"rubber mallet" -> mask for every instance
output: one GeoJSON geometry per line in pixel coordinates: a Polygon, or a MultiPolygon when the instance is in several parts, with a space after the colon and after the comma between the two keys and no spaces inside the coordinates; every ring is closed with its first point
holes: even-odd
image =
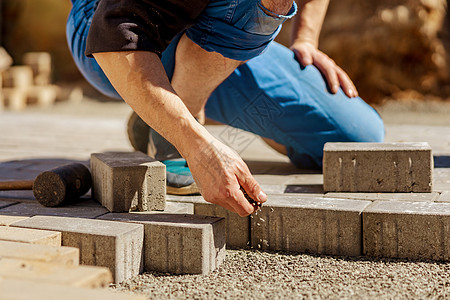
{"type": "Polygon", "coordinates": [[[71,163],[44,172],[38,175],[35,180],[15,181],[6,181],[0,182],[0,190],[33,190],[33,194],[40,204],[49,207],[60,206],[74,202],[87,192],[92,187],[92,179],[89,169],[84,165],[80,163],[71,163]]]}

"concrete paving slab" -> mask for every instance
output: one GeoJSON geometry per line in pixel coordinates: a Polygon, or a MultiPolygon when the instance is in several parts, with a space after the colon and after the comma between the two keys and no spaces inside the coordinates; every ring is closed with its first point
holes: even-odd
{"type": "Polygon", "coordinates": [[[0,200],[0,209],[3,208],[13,205],[19,203],[15,201],[1,200],[0,200]]]}
{"type": "Polygon", "coordinates": [[[450,191],[444,191],[446,192],[442,192],[438,198],[437,198],[435,202],[448,203],[450,203],[450,191]]]}
{"type": "Polygon", "coordinates": [[[170,195],[166,195],[166,199],[167,201],[185,203],[207,203],[202,196],[198,195],[188,196],[170,195]]]}
{"type": "Polygon", "coordinates": [[[95,218],[99,216],[108,212],[106,208],[99,206],[85,206],[84,204],[80,205],[71,205],[59,207],[46,207],[36,202],[25,202],[10,206],[0,209],[0,215],[25,216],[29,216],[29,217],[38,215],[55,216],[66,217],[89,218],[95,218]]]}
{"type": "Polygon", "coordinates": [[[296,185],[323,185],[323,174],[318,172],[318,171],[314,172],[310,171],[310,173],[302,173],[298,174],[298,172],[302,172],[300,170],[296,173],[292,174],[289,175],[290,180],[287,184],[296,185]]]}
{"type": "Polygon", "coordinates": [[[331,192],[432,192],[432,176],[433,160],[431,148],[428,143],[422,142],[414,143],[326,143],[324,147],[323,167],[324,181],[324,191],[331,192]]]}
{"type": "Polygon", "coordinates": [[[77,248],[69,247],[58,247],[35,244],[30,244],[7,241],[0,241],[0,257],[16,259],[31,260],[64,265],[69,266],[77,266],[79,263],[79,251],[77,248]]]}
{"type": "Polygon", "coordinates": [[[345,199],[366,200],[375,201],[379,200],[392,201],[398,201],[421,202],[433,202],[438,198],[439,194],[438,192],[426,193],[347,193],[333,192],[329,192],[324,195],[325,198],[341,198],[345,199]]]}
{"type": "Polygon", "coordinates": [[[171,201],[185,203],[193,203],[194,207],[194,213],[200,215],[220,217],[225,219],[226,229],[227,234],[226,241],[227,247],[234,248],[248,247],[250,242],[250,227],[249,218],[242,218],[236,214],[232,213],[221,207],[205,201],[202,196],[185,196],[167,195],[167,199],[171,201]]]}
{"type": "Polygon", "coordinates": [[[18,228],[7,226],[0,226],[0,240],[7,241],[35,244],[45,245],[58,247],[61,246],[61,233],[59,232],[43,230],[39,230],[23,228],[18,228]]]}
{"type": "MultiPolygon", "coordinates": [[[[105,109],[99,107],[98,111],[104,112],[94,116],[88,112],[81,116],[73,113],[57,114],[47,111],[34,112],[30,110],[19,113],[3,113],[1,117],[1,128],[0,139],[2,143],[0,150],[0,161],[16,159],[45,158],[53,159],[58,158],[65,158],[75,160],[87,160],[90,153],[108,151],[127,151],[131,149],[123,130],[127,114],[120,118],[110,118],[109,113],[104,113],[105,109]]],[[[73,112],[78,108],[72,107],[73,112]]]]}
{"type": "Polygon", "coordinates": [[[385,124],[385,129],[386,133],[385,140],[387,142],[410,142],[425,141],[431,146],[434,155],[444,155],[446,156],[450,154],[450,138],[448,134],[449,128],[448,126],[432,126],[421,124],[423,125],[399,124],[385,124]]]}
{"type": "Polygon", "coordinates": [[[441,192],[446,191],[450,191],[450,168],[435,168],[433,172],[433,191],[441,192]]]}
{"type": "Polygon", "coordinates": [[[450,189],[450,182],[446,182],[448,183],[434,183],[433,186],[433,191],[441,193],[445,191],[449,191],[450,189]]]}
{"type": "Polygon", "coordinates": [[[284,185],[274,185],[264,184],[260,184],[261,189],[267,194],[284,194],[285,192],[286,186],[284,185]]]}
{"type": "Polygon", "coordinates": [[[27,219],[28,217],[17,216],[1,215],[0,216],[0,226],[8,226],[16,222],[27,219]]]}
{"type": "Polygon", "coordinates": [[[290,176],[282,175],[262,174],[255,174],[254,177],[257,182],[261,185],[269,184],[272,185],[286,185],[292,182],[292,177],[290,176]]]}
{"type": "Polygon", "coordinates": [[[39,261],[32,261],[2,258],[0,261],[0,276],[7,279],[28,280],[36,282],[73,286],[77,287],[96,288],[106,288],[112,281],[112,275],[109,269],[103,267],[85,266],[63,266],[56,264],[37,262],[39,261]]]}
{"type": "Polygon", "coordinates": [[[250,244],[250,221],[249,217],[241,217],[237,214],[229,211],[225,209],[220,206],[210,203],[194,203],[194,211],[196,215],[212,216],[217,217],[224,218],[225,225],[226,231],[226,241],[227,247],[232,248],[247,248],[250,244]]]}
{"type": "Polygon", "coordinates": [[[36,201],[32,191],[4,191],[0,192],[0,200],[5,201],[11,201],[22,202],[27,201],[29,202],[36,201]]]}
{"type": "Polygon", "coordinates": [[[114,277],[115,282],[119,283],[140,273],[143,268],[143,226],[138,224],[131,224],[101,220],[47,216],[35,216],[28,219],[14,223],[12,226],[26,228],[42,229],[58,231],[62,233],[62,246],[68,246],[75,247],[80,249],[80,263],[84,265],[104,266],[110,269],[114,277]]]}
{"type": "Polygon", "coordinates": [[[357,256],[361,254],[361,236],[362,228],[361,212],[372,202],[368,201],[305,197],[294,197],[276,196],[269,199],[251,219],[251,246],[257,249],[281,251],[314,253],[318,254],[341,255],[357,256]]]}
{"type": "Polygon", "coordinates": [[[416,259],[450,260],[450,203],[408,202],[378,201],[367,207],[363,212],[363,253],[368,256],[416,259]]]}
{"type": "Polygon", "coordinates": [[[165,214],[149,214],[112,213],[99,217],[103,220],[110,220],[143,224],[145,233],[144,242],[145,270],[181,274],[208,274],[217,268],[222,262],[225,257],[225,246],[226,230],[224,220],[221,218],[193,215],[165,214]]]}
{"type": "Polygon", "coordinates": [[[145,296],[127,294],[100,289],[91,289],[79,287],[74,287],[63,285],[37,282],[26,280],[6,279],[0,278],[0,293],[4,299],[21,300],[27,300],[31,299],[38,300],[54,300],[58,299],[73,300],[87,299],[104,300],[145,300],[145,296]]]}
{"type": "Polygon", "coordinates": [[[112,212],[146,211],[155,210],[163,211],[165,207],[166,181],[165,165],[160,162],[153,159],[141,152],[112,152],[110,153],[95,153],[91,154],[91,169],[93,181],[93,195],[102,205],[112,212]]]}
{"type": "Polygon", "coordinates": [[[433,180],[445,179],[449,179],[450,177],[450,167],[440,167],[440,168],[435,166],[435,167],[433,170],[433,180]]]}
{"type": "Polygon", "coordinates": [[[194,204],[185,202],[187,203],[178,202],[166,201],[166,207],[164,211],[133,211],[128,213],[133,214],[183,214],[194,214],[194,204]]]}

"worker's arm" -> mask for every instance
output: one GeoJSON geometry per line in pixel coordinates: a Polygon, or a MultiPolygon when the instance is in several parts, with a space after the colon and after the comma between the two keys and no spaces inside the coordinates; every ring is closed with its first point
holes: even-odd
{"type": "Polygon", "coordinates": [[[316,66],[325,77],[332,93],[336,93],[340,86],[348,97],[354,97],[358,96],[357,90],[350,78],[332,59],[318,49],[319,37],[328,6],[330,0],[297,0],[299,8],[299,13],[295,18],[293,27],[291,48],[295,53],[301,64],[305,66],[312,64],[316,66]]]}
{"type": "Polygon", "coordinates": [[[117,52],[109,52],[95,53],[94,57],[120,95],[143,120],[175,146],[181,154],[185,158],[205,200],[219,205],[242,216],[248,215],[254,211],[254,207],[247,201],[240,190],[241,185],[253,199],[265,202],[266,198],[258,184],[252,176],[247,166],[237,154],[216,139],[201,125],[196,121],[172,87],[167,77],[159,57],[154,53],[146,51],[119,51],[117,52]]]}

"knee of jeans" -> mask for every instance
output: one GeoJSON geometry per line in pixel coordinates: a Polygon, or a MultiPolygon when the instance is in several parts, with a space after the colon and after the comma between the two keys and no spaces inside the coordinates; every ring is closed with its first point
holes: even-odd
{"type": "Polygon", "coordinates": [[[340,122],[337,129],[339,133],[337,137],[336,136],[336,141],[347,142],[383,142],[385,135],[385,130],[383,121],[379,114],[373,109],[369,107],[370,111],[369,111],[360,115],[354,116],[354,118],[350,119],[345,122],[340,122]]]}

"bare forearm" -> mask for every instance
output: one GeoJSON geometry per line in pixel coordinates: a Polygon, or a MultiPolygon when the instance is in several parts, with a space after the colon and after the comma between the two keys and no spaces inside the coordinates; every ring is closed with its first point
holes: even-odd
{"type": "Polygon", "coordinates": [[[163,67],[158,56],[154,53],[141,51],[132,51],[128,52],[111,52],[94,54],[95,58],[115,88],[125,101],[146,123],[157,131],[175,146],[184,157],[190,155],[198,142],[200,144],[209,142],[210,135],[194,118],[173,89],[166,75],[163,67]]]}
{"type": "Polygon", "coordinates": [[[292,34],[292,45],[296,42],[303,41],[307,41],[311,43],[317,47],[322,26],[325,17],[329,2],[329,0],[296,0],[299,7],[299,14],[295,18],[294,22],[294,26],[292,34]]]}

